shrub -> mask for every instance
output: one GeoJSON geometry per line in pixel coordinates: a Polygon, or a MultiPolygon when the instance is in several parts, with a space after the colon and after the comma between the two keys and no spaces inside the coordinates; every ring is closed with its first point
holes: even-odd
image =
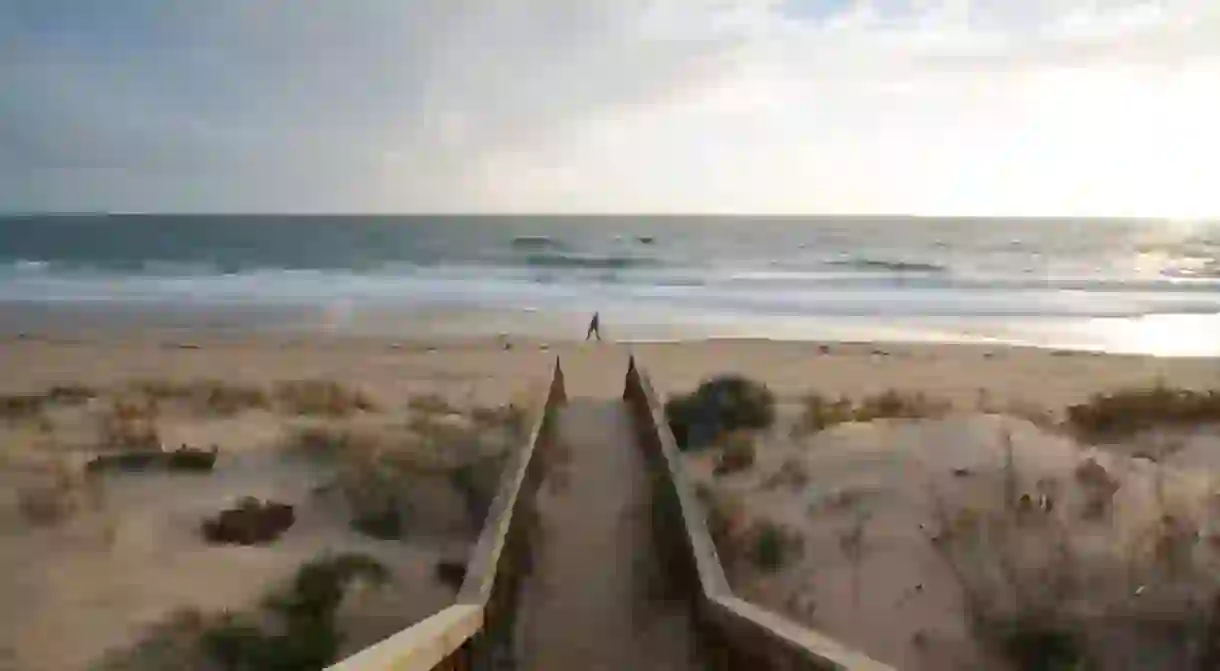
{"type": "Polygon", "coordinates": [[[665,405],[666,416],[678,446],[682,450],[704,448],[725,433],[741,429],[767,429],[775,422],[775,399],[773,393],[763,384],[738,375],[723,375],[703,382],[691,395],[673,397],[665,405]]]}
{"type": "Polygon", "coordinates": [[[343,638],[336,625],[336,613],[348,586],[354,580],[365,579],[379,585],[390,579],[387,571],[379,562],[362,555],[347,554],[315,558],[301,567],[288,585],[269,594],[264,601],[264,606],[273,621],[272,627],[264,628],[255,619],[227,615],[201,635],[201,645],[207,656],[226,671],[310,671],[323,668],[336,661],[343,638]]]}
{"type": "Polygon", "coordinates": [[[946,402],[931,398],[921,393],[909,393],[896,390],[888,390],[879,394],[868,396],[855,403],[844,397],[834,401],[815,393],[805,397],[801,416],[796,425],[796,433],[814,433],[846,422],[868,422],[880,419],[911,419],[943,416],[951,406],[946,402]]]}
{"type": "Polygon", "coordinates": [[[111,449],[138,450],[161,450],[161,443],[156,424],[157,407],[155,402],[137,403],[116,400],[100,418],[100,438],[102,446],[111,449]]]}
{"type": "Polygon", "coordinates": [[[245,497],[234,507],[222,511],[214,518],[206,519],[201,525],[201,531],[205,539],[211,543],[233,543],[243,545],[253,545],[269,543],[277,539],[295,523],[295,514],[293,506],[272,501],[263,502],[251,497],[245,497]]]}
{"type": "Polygon", "coordinates": [[[1015,671],[1074,671],[1085,667],[1085,654],[1079,636],[1065,627],[1058,625],[1053,618],[1037,617],[1030,612],[1009,621],[990,623],[985,634],[1013,665],[1015,671]]]}
{"type": "Polygon", "coordinates": [[[357,510],[351,522],[351,528],[363,534],[379,540],[396,540],[401,538],[404,532],[405,523],[399,507],[392,501],[378,509],[357,510]]]}
{"type": "Polygon", "coordinates": [[[763,571],[776,572],[799,555],[801,548],[799,537],[772,522],[764,521],[757,524],[754,530],[751,548],[751,557],[755,566],[763,571]]]}
{"type": "Polygon", "coordinates": [[[911,419],[942,416],[949,408],[947,403],[932,399],[921,393],[910,393],[893,390],[888,391],[864,398],[854,412],[854,421],[864,422],[886,418],[911,419]]]}
{"type": "Polygon", "coordinates": [[[503,471],[503,459],[495,458],[486,458],[460,465],[450,470],[450,483],[462,496],[472,523],[481,526],[485,519],[498,492],[500,484],[500,477],[503,471]]]}
{"type": "Polygon", "coordinates": [[[424,414],[455,414],[457,411],[444,397],[437,394],[424,394],[412,397],[408,402],[408,407],[412,410],[424,414]]]}
{"type": "Polygon", "coordinates": [[[785,486],[794,489],[802,489],[808,485],[810,477],[804,462],[799,458],[790,457],[784,461],[776,472],[767,477],[763,484],[765,489],[774,489],[785,486]]]}
{"type": "Polygon", "coordinates": [[[324,462],[334,462],[346,458],[358,459],[375,453],[383,447],[385,442],[379,435],[365,431],[357,431],[347,427],[327,425],[323,424],[296,428],[286,439],[282,449],[289,455],[324,462]]]}
{"type": "Polygon", "coordinates": [[[28,394],[0,395],[0,417],[10,420],[19,420],[33,418],[42,414],[46,404],[46,397],[42,395],[28,394]]]}
{"type": "Polygon", "coordinates": [[[714,469],[714,475],[725,475],[751,468],[756,460],[756,448],[752,438],[748,433],[739,432],[730,435],[725,442],[714,469]]]}
{"type": "Polygon", "coordinates": [[[316,415],[332,417],[344,417],[359,411],[376,411],[376,405],[367,395],[358,390],[349,389],[334,381],[320,380],[300,380],[283,382],[276,386],[276,398],[287,412],[302,415],[316,415]]]}
{"type": "Polygon", "coordinates": [[[844,396],[834,401],[813,392],[804,398],[801,417],[798,421],[798,430],[806,432],[817,432],[841,423],[853,421],[854,417],[854,411],[852,402],[844,396]]]}
{"type": "Polygon", "coordinates": [[[1070,406],[1067,412],[1068,423],[1080,433],[1093,437],[1109,437],[1127,435],[1160,425],[1195,424],[1220,421],[1220,390],[1198,391],[1170,388],[1159,385],[1146,389],[1128,389],[1106,394],[1093,395],[1086,403],[1070,406]]]}
{"type": "Polygon", "coordinates": [[[71,385],[56,385],[41,393],[27,393],[0,395],[0,419],[17,420],[39,418],[51,403],[74,404],[83,403],[97,396],[97,392],[91,388],[81,385],[71,385]]]}
{"type": "Polygon", "coordinates": [[[148,379],[134,381],[128,386],[152,401],[170,401],[184,404],[196,413],[231,416],[249,409],[264,409],[270,407],[270,399],[265,390],[258,386],[237,384],[220,380],[208,379],[181,381],[148,379]]]}
{"type": "Polygon", "coordinates": [[[359,465],[343,474],[339,480],[339,486],[351,515],[351,527],[356,531],[381,540],[393,540],[402,538],[410,518],[410,509],[404,498],[404,493],[409,484],[401,465],[381,463],[359,465]]]}
{"type": "Polygon", "coordinates": [[[96,389],[80,384],[53,385],[46,393],[46,397],[51,401],[71,405],[84,403],[98,396],[99,394],[96,389]]]}
{"type": "Polygon", "coordinates": [[[223,416],[231,416],[249,409],[267,409],[270,405],[270,400],[266,392],[259,387],[241,386],[216,382],[204,382],[196,392],[192,399],[197,410],[201,411],[205,410],[223,416]]]}

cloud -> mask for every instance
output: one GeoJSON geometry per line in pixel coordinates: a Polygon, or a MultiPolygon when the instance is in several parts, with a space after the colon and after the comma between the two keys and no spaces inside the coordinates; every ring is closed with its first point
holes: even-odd
{"type": "Polygon", "coordinates": [[[1204,0],[1028,0],[582,0],[351,0],[213,0],[208,3],[163,0],[0,0],[0,207],[12,209],[435,211],[682,211],[1167,214],[1220,213],[1220,196],[1202,182],[1220,147],[1212,118],[1220,118],[1220,11],[1204,0]]]}

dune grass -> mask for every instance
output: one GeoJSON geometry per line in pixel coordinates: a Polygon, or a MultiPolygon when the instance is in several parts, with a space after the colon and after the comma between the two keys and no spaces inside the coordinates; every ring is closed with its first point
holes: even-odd
{"type": "MultiPolygon", "coordinates": [[[[1003,437],[1007,457],[996,481],[995,502],[983,507],[953,507],[935,495],[936,530],[928,530],[928,540],[947,566],[962,595],[968,619],[979,641],[1020,671],[1105,668],[1138,657],[1149,661],[1146,668],[1200,670],[1216,668],[1220,652],[1220,585],[1213,574],[1217,556],[1204,548],[1205,536],[1194,517],[1168,500],[1158,469],[1153,518],[1122,543],[1101,552],[1067,522],[1076,517],[1097,530],[1115,522],[1109,516],[1096,514],[1094,497],[1086,496],[1081,509],[1030,506],[1029,485],[1014,467],[1011,440],[1003,437]]],[[[1095,460],[1084,460],[1072,475],[1077,485],[1096,492],[1109,506],[1109,499],[1120,486],[1095,460]]]]}
{"type": "Polygon", "coordinates": [[[794,430],[795,435],[806,435],[824,430],[840,424],[854,422],[867,422],[883,419],[914,419],[942,417],[952,409],[951,403],[927,396],[921,392],[906,392],[892,389],[881,393],[864,397],[858,401],[843,397],[832,399],[817,393],[811,393],[802,399],[802,410],[794,430]]]}
{"type": "Polygon", "coordinates": [[[1184,426],[1220,422],[1220,390],[1203,391],[1174,388],[1159,384],[1145,388],[1131,388],[1095,395],[1086,402],[1068,407],[1067,418],[1069,426],[1084,437],[1095,439],[1120,438],[1160,426],[1184,426]]]}
{"type": "Polygon", "coordinates": [[[98,417],[100,445],[104,450],[161,450],[161,441],[156,422],[159,410],[155,401],[148,399],[141,403],[131,401],[113,400],[108,408],[98,417]]]}
{"type": "Polygon", "coordinates": [[[185,621],[197,639],[189,656],[194,656],[203,668],[218,668],[224,671],[247,671],[253,669],[272,671],[301,671],[324,668],[337,660],[344,638],[337,625],[337,612],[349,585],[359,580],[379,587],[390,581],[390,574],[384,566],[368,556],[357,554],[320,555],[302,565],[287,583],[269,591],[263,600],[261,612],[248,614],[227,613],[217,617],[195,616],[185,621]]]}
{"type": "Polygon", "coordinates": [[[200,416],[214,416],[229,417],[248,410],[270,408],[271,400],[265,389],[255,385],[242,384],[215,379],[204,378],[191,380],[139,379],[128,382],[127,388],[141,397],[157,403],[170,403],[179,405],[200,416]]]}
{"type": "Polygon", "coordinates": [[[422,394],[411,397],[408,401],[408,408],[416,413],[445,415],[458,413],[460,411],[452,405],[446,398],[437,394],[422,394]]]}
{"type": "Polygon", "coordinates": [[[54,406],[69,406],[82,404],[98,396],[99,392],[95,389],[81,384],[61,384],[52,386],[42,392],[17,393],[0,395],[0,419],[18,421],[43,418],[45,411],[54,406]]]}
{"type": "Polygon", "coordinates": [[[274,396],[280,408],[285,412],[298,415],[339,418],[349,416],[358,412],[374,412],[379,408],[371,397],[359,389],[349,388],[335,381],[318,379],[279,382],[275,387],[274,396]]]}

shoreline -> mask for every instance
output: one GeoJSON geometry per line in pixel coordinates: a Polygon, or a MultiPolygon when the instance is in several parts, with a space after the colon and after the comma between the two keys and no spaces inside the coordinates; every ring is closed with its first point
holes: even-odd
{"type": "MultiPolygon", "coordinates": [[[[311,308],[280,306],[160,306],[109,303],[73,304],[0,302],[0,339],[113,340],[154,337],[191,341],[206,338],[211,340],[360,341],[418,344],[445,342],[481,343],[506,339],[526,343],[572,344],[582,342],[590,312],[525,309],[479,309],[441,308],[382,310],[323,305],[311,308]]],[[[1220,358],[1220,340],[1208,335],[1220,331],[1220,315],[1151,315],[1139,318],[1082,318],[1036,317],[993,319],[989,318],[875,317],[870,318],[684,315],[668,316],[645,309],[631,312],[601,310],[606,341],[630,345],[750,341],[819,344],[869,343],[892,346],[941,346],[1006,347],[1165,358],[1220,358]]]]}

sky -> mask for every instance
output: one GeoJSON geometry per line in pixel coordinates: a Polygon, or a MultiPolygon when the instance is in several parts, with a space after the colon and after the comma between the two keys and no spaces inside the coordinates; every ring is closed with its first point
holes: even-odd
{"type": "Polygon", "coordinates": [[[1219,216],[1220,204],[1220,2],[1205,0],[252,0],[0,0],[0,211],[901,213],[930,215],[1219,216]]]}

